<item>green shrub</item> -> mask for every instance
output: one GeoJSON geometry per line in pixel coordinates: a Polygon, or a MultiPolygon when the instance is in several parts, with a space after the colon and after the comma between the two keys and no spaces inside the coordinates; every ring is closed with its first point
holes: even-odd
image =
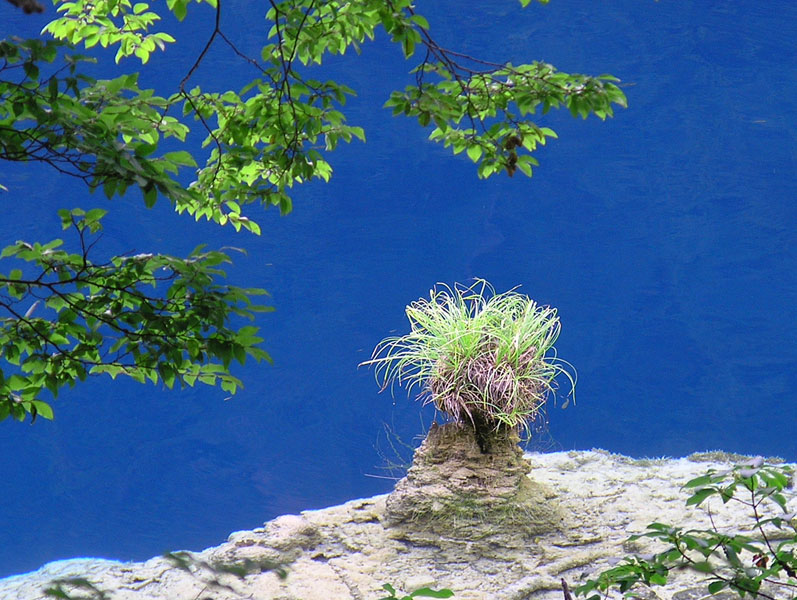
{"type": "Polygon", "coordinates": [[[704,475],[688,482],[684,487],[693,491],[686,506],[699,506],[709,498],[719,497],[723,503],[736,502],[749,507],[751,514],[751,530],[748,534],[726,534],[720,532],[712,516],[712,528],[707,530],[682,528],[660,523],[649,524],[647,533],[631,536],[629,542],[644,538],[659,539],[667,546],[652,557],[631,556],[575,589],[576,594],[588,596],[588,600],[600,600],[601,596],[607,597],[610,590],[617,589],[627,597],[635,596],[633,588],[639,584],[666,585],[670,571],[687,568],[704,574],[708,593],[714,594],[726,589],[743,597],[771,600],[797,600],[797,531],[795,513],[787,513],[785,489],[791,486],[793,470],[790,466],[768,464],[760,457],[721,472],[711,469],[704,475]]]}

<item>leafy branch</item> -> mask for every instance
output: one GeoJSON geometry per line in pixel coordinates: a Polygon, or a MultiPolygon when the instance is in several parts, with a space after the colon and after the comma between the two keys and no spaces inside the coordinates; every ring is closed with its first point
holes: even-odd
{"type": "MultiPolygon", "coordinates": [[[[177,42],[171,34],[158,30],[162,17],[145,2],[126,0],[53,0],[59,16],[44,28],[55,40],[0,40],[0,160],[41,162],[113,198],[139,189],[148,208],[164,197],[178,212],[260,234],[260,226],[243,213],[247,205],[277,206],[284,215],[292,210],[292,186],[333,175],[328,155],[340,143],[366,139],[362,128],[348,124],[342,108],[355,91],[344,84],[315,76],[327,56],[359,51],[381,28],[409,59],[424,50],[410,86],[392,93],[385,106],[432,129],[429,137],[476,162],[479,177],[519,171],[530,177],[536,148],[557,134],[530,119],[560,106],[576,115],[612,116],[613,105],[625,106],[625,97],[611,76],[569,75],[543,63],[493,63],[440,46],[432,36],[430,25],[410,0],[269,0],[265,20],[270,23],[259,58],[249,56],[236,47],[222,27],[222,0],[195,0],[215,10],[212,29],[202,50],[189,63],[182,78],[163,96],[139,87],[139,72],[126,70],[113,79],[92,79],[85,68],[96,59],[79,54],[78,47],[115,49],[115,63],[131,57],[146,65],[152,54],[177,42]],[[218,46],[231,51],[247,66],[239,86],[219,91],[205,91],[193,81],[211,50],[218,46]],[[201,139],[205,154],[200,161],[191,144],[201,139]]],[[[253,326],[234,328],[230,320],[264,309],[249,298],[265,292],[219,284],[228,255],[198,248],[187,258],[138,253],[96,263],[90,255],[105,211],[61,211],[63,228],[76,230],[81,251],[69,254],[58,239],[45,244],[19,242],[4,249],[0,257],[26,265],[0,277],[0,351],[10,370],[0,372],[0,418],[52,417],[52,410],[39,394],[58,391],[93,374],[126,375],[138,381],[162,381],[168,386],[218,383],[232,394],[241,383],[228,372],[232,360],[267,359],[253,326]]],[[[186,18],[191,0],[167,0],[166,6],[180,22],[186,18]]]]}
{"type": "MultiPolygon", "coordinates": [[[[151,123],[147,132],[128,133],[125,142],[144,172],[129,173],[125,164],[122,189],[113,186],[119,174],[99,174],[92,183],[103,186],[107,194],[122,193],[131,182],[139,183],[149,206],[160,193],[174,202],[178,211],[257,231],[256,224],[241,215],[241,206],[252,203],[278,206],[283,214],[292,209],[289,191],[294,185],[314,179],[329,180],[333,170],[326,156],[340,141],[365,140],[364,130],[347,124],[341,109],[354,91],[341,83],[310,78],[311,67],[319,67],[327,54],[344,54],[349,48],[359,53],[365,40],[373,40],[380,25],[409,59],[422,47],[425,55],[415,70],[415,83],[391,94],[385,105],[395,113],[417,118],[422,127],[433,126],[429,137],[478,163],[478,175],[485,178],[499,172],[530,174],[537,162],[532,153],[556,133],[536,124],[529,116],[563,106],[582,118],[592,113],[602,119],[613,115],[613,105],[626,106],[626,98],[611,76],[593,77],[559,72],[550,64],[536,62],[520,65],[492,63],[440,46],[432,35],[428,20],[418,13],[410,0],[270,0],[266,17],[271,26],[259,61],[238,50],[221,28],[222,0],[207,0],[215,11],[213,30],[174,94],[165,99],[136,88],[133,73],[124,80],[124,90],[130,97],[125,106],[137,106],[132,98],[148,99],[152,112],[141,118],[151,123]],[[183,141],[190,127],[166,115],[174,104],[183,103],[183,116],[199,121],[206,135],[203,147],[211,146],[206,162],[186,191],[159,175],[175,174],[181,166],[195,166],[185,157],[163,156],[150,160],[158,146],[157,131],[183,141]],[[257,74],[239,90],[216,93],[186,86],[216,42],[222,41],[257,74]]],[[[146,64],[152,52],[176,41],[168,32],[149,33],[161,18],[144,2],[133,4],[128,0],[55,0],[60,17],[47,26],[46,31],[72,45],[117,47],[116,62],[133,55],[146,64]]],[[[179,20],[186,18],[189,0],[168,0],[167,5],[179,20]]]]}
{"type": "Polygon", "coordinates": [[[233,360],[243,364],[247,358],[271,360],[259,346],[258,328],[250,325],[235,327],[230,322],[235,318],[253,319],[255,314],[272,308],[252,303],[252,297],[267,293],[260,289],[247,289],[218,283],[224,273],[218,266],[231,261],[227,253],[197,248],[185,259],[165,255],[143,254],[117,256],[102,264],[91,261],[90,253],[99,239],[103,209],[60,211],[63,228],[75,231],[80,251],[73,253],[64,250],[60,238],[44,244],[19,241],[3,249],[0,258],[18,259],[24,268],[0,275],[0,306],[8,316],[0,319],[0,353],[13,370],[0,372],[0,421],[10,415],[21,421],[28,414],[52,418],[52,409],[40,396],[46,389],[55,397],[61,388],[86,379],[87,375],[106,374],[114,378],[122,374],[142,383],[162,381],[167,387],[218,384],[232,395],[242,383],[228,371],[233,360]]]}
{"type": "MultiPolygon", "coordinates": [[[[407,56],[413,56],[417,43],[425,47],[425,55],[420,65],[414,69],[417,80],[402,91],[393,92],[385,107],[393,108],[393,113],[416,117],[422,126],[435,125],[429,138],[452,148],[455,155],[465,150],[471,161],[479,164],[478,175],[483,179],[503,170],[511,177],[518,170],[530,177],[538,161],[530,154],[549,139],[558,137],[552,129],[537,126],[529,117],[539,109],[544,116],[551,108],[567,107],[574,116],[586,117],[592,113],[602,119],[613,115],[613,103],[625,108],[627,101],[615,78],[606,74],[598,77],[559,72],[550,64],[538,62],[515,66],[509,63],[494,63],[441,47],[430,34],[429,25],[425,18],[416,14],[410,2],[403,2],[410,16],[403,28],[385,26],[402,45],[407,56]]],[[[530,0],[520,2],[526,7],[530,0]]]]}
{"type": "Polygon", "coordinates": [[[792,485],[793,470],[790,466],[766,464],[761,457],[721,472],[711,469],[704,475],[688,482],[684,487],[693,491],[686,505],[698,507],[711,497],[719,497],[724,505],[732,501],[750,508],[753,529],[748,533],[722,533],[711,518],[712,529],[686,529],[659,523],[649,524],[647,533],[631,536],[629,541],[645,538],[657,539],[666,544],[666,548],[649,558],[636,556],[628,557],[620,564],[601,573],[574,590],[579,595],[589,596],[587,600],[600,600],[602,594],[592,593],[600,590],[607,599],[609,590],[617,588],[626,597],[634,596],[633,587],[641,583],[647,585],[665,585],[671,571],[686,568],[704,574],[709,595],[725,589],[731,590],[743,598],[747,595],[768,600],[783,600],[787,597],[793,600],[797,599],[797,524],[794,513],[787,512],[787,499],[783,492],[792,485]],[[767,511],[773,504],[777,507],[775,515],[767,511]]]}

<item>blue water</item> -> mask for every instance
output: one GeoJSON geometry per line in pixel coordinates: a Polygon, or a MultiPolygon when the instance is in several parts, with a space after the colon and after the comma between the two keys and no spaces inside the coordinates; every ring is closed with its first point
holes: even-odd
{"type": "MultiPolygon", "coordinates": [[[[510,0],[419,3],[441,44],[492,59],[545,60],[566,71],[614,74],[622,78],[631,106],[606,123],[553,113],[539,123],[556,129],[561,138],[542,150],[533,179],[500,177],[479,182],[472,163],[424,140],[427,134],[407,119],[392,119],[380,108],[390,90],[409,82],[408,65],[385,40],[365,46],[363,53],[329,61],[330,72],[360,92],[347,111],[351,123],[365,126],[369,142],[341,148],[333,154],[333,182],[296,189],[291,216],[252,209],[264,229],[260,238],[176,216],[165,203],[148,212],[135,196],[110,202],[39,166],[2,165],[0,244],[60,236],[56,208],[102,206],[109,209],[102,252],[157,251],[185,254],[199,243],[243,246],[249,251],[229,272],[232,283],[269,289],[276,310],[259,321],[276,365],[250,364],[236,371],[247,387],[228,402],[223,391],[204,387],[175,392],[123,381],[93,380],[58,397],[55,422],[0,423],[0,576],[35,569],[44,562],[78,555],[140,560],[171,549],[198,549],[219,543],[232,530],[254,527],[277,515],[389,491],[392,483],[380,468],[392,454],[383,430],[385,422],[407,443],[415,443],[432,416],[402,395],[379,394],[370,372],[356,367],[384,335],[407,330],[402,308],[435,284],[481,276],[502,290],[514,287],[560,310],[563,327],[557,350],[578,369],[577,405],[564,411],[552,407],[539,446],[554,449],[601,448],[637,456],[679,455],[714,448],[797,459],[797,314],[795,163],[797,5],[790,1],[676,3],[628,0],[605,4],[562,0],[522,11],[510,0]]],[[[251,53],[262,39],[259,2],[242,3],[225,18],[231,34],[251,53]]],[[[231,55],[212,55],[196,80],[207,88],[252,76],[231,55]]],[[[181,78],[190,61],[175,51],[153,58],[147,82],[154,85],[181,78]]],[[[25,15],[1,6],[0,35],[35,35],[49,17],[25,15]]],[[[192,5],[187,34],[176,28],[177,39],[200,47],[209,31],[208,12],[192,5]]]]}

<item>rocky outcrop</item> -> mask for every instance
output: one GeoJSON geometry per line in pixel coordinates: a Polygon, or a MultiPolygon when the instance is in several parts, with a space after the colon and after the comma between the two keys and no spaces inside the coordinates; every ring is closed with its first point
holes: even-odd
{"type": "MultiPolygon", "coordinates": [[[[679,489],[684,482],[705,472],[708,466],[723,467],[719,454],[671,460],[636,460],[599,451],[526,455],[532,489],[540,491],[539,502],[553,508],[534,513],[532,526],[518,520],[514,539],[511,527],[496,526],[496,538],[490,537],[488,522],[478,526],[469,522],[474,515],[492,515],[485,495],[479,496],[478,510],[461,512],[457,522],[471,523],[462,528],[444,528],[430,503],[432,482],[416,472],[408,473],[406,488],[391,498],[383,496],[352,501],[340,506],[279,517],[258,529],[233,533],[224,544],[199,552],[180,555],[182,568],[164,557],[141,563],[84,560],[54,562],[37,572],[0,581],[0,597],[4,600],[37,600],[44,597],[44,589],[55,578],[82,577],[113,600],[196,600],[201,597],[222,600],[377,600],[385,596],[380,587],[386,582],[407,591],[424,586],[453,589],[455,600],[563,600],[561,578],[574,585],[631,552],[654,552],[656,545],[642,541],[629,544],[626,539],[655,521],[709,528],[711,522],[703,509],[685,508],[686,493],[679,489]],[[412,534],[412,515],[427,526],[424,534],[412,534]],[[473,541],[464,534],[476,531],[482,536],[473,541]],[[227,568],[238,564],[239,572],[227,568]]],[[[642,600],[729,600],[733,595],[708,596],[698,574],[685,572],[675,575],[671,586],[640,591],[642,600]]],[[[727,531],[748,529],[749,517],[740,505],[711,503],[712,518],[727,531]]],[[[478,478],[493,473],[489,458],[483,466],[447,476],[475,486],[478,478]]],[[[524,504],[524,484],[506,484],[505,497],[524,504]]],[[[428,444],[422,459],[442,470],[444,462],[428,444]]],[[[79,590],[81,598],[99,598],[89,588],[79,590]]],[[[503,456],[515,466],[525,464],[516,457],[503,456]]]]}
{"type": "Polygon", "coordinates": [[[415,453],[412,466],[387,498],[384,522],[393,538],[407,541],[415,545],[440,544],[442,539],[461,546],[465,543],[481,556],[499,557],[511,551],[528,546],[535,536],[553,533],[561,528],[563,521],[556,496],[552,489],[529,478],[531,464],[518,445],[518,437],[514,431],[491,432],[488,439],[477,440],[473,429],[456,423],[433,425],[424,441],[415,453]]]}

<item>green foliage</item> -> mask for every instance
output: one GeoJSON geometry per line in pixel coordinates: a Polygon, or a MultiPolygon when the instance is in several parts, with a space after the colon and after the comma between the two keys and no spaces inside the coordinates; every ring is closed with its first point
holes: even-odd
{"type": "Polygon", "coordinates": [[[376,376],[383,390],[395,383],[421,388],[420,396],[457,422],[469,423],[478,429],[485,427],[491,429],[524,427],[540,412],[560,373],[566,375],[574,392],[575,380],[566,368],[568,364],[556,357],[553,346],[559,334],[560,324],[555,309],[539,306],[529,298],[513,291],[497,294],[486,281],[478,279],[469,287],[455,285],[453,289],[446,286],[431,290],[429,300],[421,299],[410,304],[406,310],[411,330],[409,334],[387,338],[378,344],[371,359],[361,364],[375,366],[376,376]]]}
{"type": "MultiPolygon", "coordinates": [[[[328,181],[333,173],[329,155],[340,143],[366,139],[363,128],[348,124],[343,107],[355,90],[322,76],[325,57],[362,51],[365,43],[385,34],[407,59],[415,59],[414,81],[389,96],[385,106],[431,129],[429,138],[476,162],[478,177],[519,171],[529,176],[537,163],[532,153],[556,133],[533,122],[551,108],[566,107],[575,115],[605,118],[627,101],[612,76],[568,75],[545,63],[492,63],[441,47],[431,35],[431,26],[410,0],[274,0],[269,3],[260,56],[247,56],[222,29],[222,3],[217,0],[196,0],[197,9],[214,11],[206,44],[196,57],[189,57],[183,78],[165,90],[141,89],[135,64],[146,65],[155,53],[178,48],[176,36],[162,30],[162,11],[169,10],[179,22],[187,18],[190,0],[167,0],[165,7],[127,0],[52,0],[59,16],[44,28],[47,40],[0,39],[0,160],[43,162],[61,173],[82,179],[91,191],[101,190],[109,200],[138,191],[149,208],[162,197],[181,213],[258,234],[261,227],[244,213],[249,205],[277,206],[284,215],[292,210],[291,188],[313,180],[328,181]],[[226,89],[204,89],[193,80],[209,51],[232,50],[243,67],[232,71],[226,89]],[[93,63],[105,61],[112,52],[117,77],[98,79],[88,75],[93,63]],[[80,46],[93,52],[91,57],[80,54],[80,46]]],[[[199,249],[186,259],[148,254],[115,257],[100,264],[91,261],[86,235],[97,233],[102,214],[96,210],[61,212],[65,227],[77,229],[82,246],[77,254],[63,250],[58,240],[46,243],[19,242],[6,248],[0,258],[26,263],[0,277],[0,346],[5,366],[0,373],[0,418],[52,417],[51,406],[39,395],[46,389],[52,394],[92,374],[126,375],[138,381],[163,381],[167,386],[218,383],[232,394],[241,383],[229,373],[230,363],[247,357],[267,358],[253,327],[234,328],[228,319],[261,310],[249,297],[264,292],[217,284],[228,255],[199,249]]],[[[510,424],[528,417],[534,407],[486,408],[488,416],[510,424]]]]}
{"type": "Polygon", "coordinates": [[[218,384],[232,395],[242,383],[228,372],[233,360],[243,364],[247,357],[270,360],[268,354],[258,347],[257,326],[232,326],[232,317],[250,319],[271,307],[254,304],[250,297],[265,294],[263,289],[246,289],[219,283],[224,274],[217,266],[231,261],[227,254],[198,247],[185,259],[166,255],[146,254],[113,257],[109,262],[94,263],[88,255],[100,231],[104,209],[85,210],[59,211],[64,228],[75,231],[80,251],[72,253],[64,249],[60,238],[44,244],[19,241],[3,249],[0,258],[15,259],[22,267],[0,275],[0,296],[8,316],[0,319],[0,351],[9,368],[0,369],[0,421],[11,415],[21,422],[26,416],[52,418],[52,409],[40,396],[45,389],[55,397],[63,386],[71,386],[92,374],[125,375],[137,381],[162,382],[168,387],[201,384],[218,384]]]}
{"type": "Polygon", "coordinates": [[[607,597],[610,590],[617,589],[627,597],[633,597],[636,585],[666,585],[670,571],[687,568],[705,574],[706,589],[710,595],[727,589],[743,598],[747,596],[772,600],[797,600],[797,521],[794,513],[787,513],[787,499],[783,492],[792,485],[793,469],[789,466],[768,464],[759,458],[723,471],[709,469],[706,474],[688,482],[684,487],[692,491],[686,506],[699,506],[711,498],[719,498],[724,505],[730,502],[739,503],[749,508],[751,515],[750,532],[722,533],[713,520],[711,529],[687,529],[660,523],[649,524],[647,533],[631,536],[629,541],[647,538],[659,540],[665,544],[665,548],[651,557],[628,557],[620,564],[603,572],[576,589],[576,593],[594,600],[607,597]]]}
{"type": "Polygon", "coordinates": [[[389,595],[382,598],[379,600],[412,600],[417,597],[445,598],[449,598],[454,595],[452,591],[448,589],[435,590],[427,587],[420,588],[406,595],[399,597],[394,587],[390,584],[385,583],[382,587],[389,595]]]}
{"type": "Polygon", "coordinates": [[[556,132],[546,127],[540,127],[527,118],[539,109],[543,115],[551,109],[566,106],[575,117],[594,114],[602,119],[613,115],[612,103],[626,106],[624,94],[613,82],[618,80],[610,76],[591,77],[558,72],[552,65],[537,62],[519,66],[493,64],[487,73],[474,70],[450,60],[425,63],[416,69],[417,81],[401,92],[393,92],[385,106],[393,109],[393,113],[416,117],[422,126],[435,124],[429,139],[441,142],[458,154],[464,151],[473,162],[478,164],[478,176],[483,179],[504,170],[511,177],[517,170],[530,177],[538,163],[531,153],[550,138],[557,138],[556,132]]]}
{"type": "MultiPolygon", "coordinates": [[[[150,54],[157,48],[165,50],[165,43],[172,43],[176,40],[167,33],[146,34],[147,30],[162,17],[149,9],[149,4],[141,2],[134,4],[126,0],[78,0],[73,2],[62,2],[57,9],[63,16],[49,23],[42,31],[50,33],[57,38],[67,40],[73,44],[83,42],[86,48],[91,48],[99,44],[104,48],[118,44],[119,48],[115,57],[117,63],[124,57],[135,55],[144,63],[148,62],[150,54]]],[[[168,7],[177,13],[175,2],[171,1],[168,7]]],[[[215,6],[217,2],[210,0],[210,4],[215,6]]]]}
{"type": "MultiPolygon", "coordinates": [[[[348,125],[341,109],[354,90],[336,82],[308,76],[327,54],[343,54],[350,48],[360,53],[362,43],[374,39],[380,26],[409,59],[421,48],[424,57],[414,70],[415,82],[392,94],[386,104],[395,113],[417,118],[422,127],[434,125],[429,137],[476,161],[480,178],[500,172],[532,174],[533,151],[556,133],[529,120],[531,115],[564,105],[575,115],[612,116],[612,105],[625,106],[627,100],[611,76],[568,75],[543,62],[518,65],[491,63],[444,49],[431,37],[429,24],[409,0],[355,0],[318,3],[313,0],[273,1],[266,17],[271,26],[259,58],[243,55],[220,28],[221,6],[214,0],[206,1],[216,12],[216,24],[203,51],[168,98],[137,87],[138,73],[130,71],[110,81],[96,81],[76,69],[86,58],[71,52],[78,46],[116,48],[115,61],[134,56],[146,64],[152,53],[174,45],[175,37],[163,31],[152,32],[161,19],[148,3],[123,0],[53,0],[61,16],[46,26],[45,31],[63,43],[13,40],[2,42],[0,74],[20,73],[17,78],[0,79],[1,131],[14,140],[5,158],[65,163],[72,172],[84,176],[92,187],[101,187],[109,197],[123,194],[131,185],[140,188],[149,205],[161,195],[173,202],[178,211],[258,232],[256,223],[241,215],[241,206],[252,203],[279,206],[283,214],[291,211],[290,187],[314,179],[329,180],[333,170],[325,154],[342,142],[366,138],[362,128],[348,125]],[[211,46],[222,43],[229,46],[248,64],[254,77],[242,81],[239,89],[207,91],[188,83],[211,46]],[[187,190],[178,174],[200,162],[190,153],[160,151],[165,137],[186,143],[192,119],[200,124],[208,154],[187,190]],[[63,64],[41,76],[43,64],[63,64]]],[[[168,0],[167,7],[181,20],[186,17],[189,0],[168,0]]]]}
{"type": "Polygon", "coordinates": [[[197,164],[192,154],[185,150],[158,153],[159,144],[165,140],[185,143],[190,127],[167,113],[176,100],[156,96],[153,90],[141,90],[138,86],[138,73],[125,74],[110,80],[95,80],[80,72],[79,67],[91,60],[84,56],[64,52],[64,44],[51,41],[28,40],[16,42],[5,40],[0,43],[0,74],[9,78],[0,80],[0,159],[15,161],[40,161],[49,164],[62,173],[82,178],[92,190],[101,188],[107,197],[122,196],[132,187],[140,188],[147,206],[153,206],[159,195],[168,198],[179,212],[187,212],[197,219],[203,218],[260,233],[258,225],[242,215],[240,206],[234,201],[219,203],[209,201],[201,184],[186,189],[178,176],[185,167],[195,168],[197,164]],[[42,75],[45,66],[63,62],[50,74],[42,75]]]}

